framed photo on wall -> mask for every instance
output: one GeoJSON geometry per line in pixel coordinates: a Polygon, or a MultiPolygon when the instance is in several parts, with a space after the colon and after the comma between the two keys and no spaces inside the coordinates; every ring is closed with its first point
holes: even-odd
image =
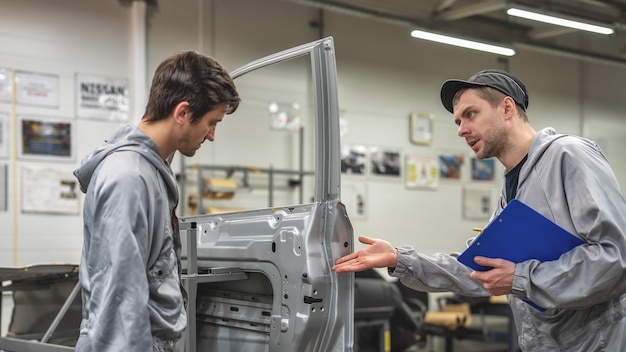
{"type": "Polygon", "coordinates": [[[8,165],[4,164],[0,164],[0,211],[6,211],[8,208],[8,165]]]}
{"type": "Polygon", "coordinates": [[[301,125],[300,118],[300,107],[298,103],[291,103],[271,102],[268,108],[270,115],[270,128],[275,130],[298,131],[301,125]]]}
{"type": "Polygon", "coordinates": [[[441,179],[451,180],[455,180],[459,181],[462,177],[462,172],[465,156],[461,153],[452,153],[450,154],[439,154],[438,158],[439,160],[439,174],[441,179]]]}
{"type": "Polygon", "coordinates": [[[9,102],[12,100],[13,78],[13,71],[9,69],[4,67],[0,67],[0,102],[9,102]]]}
{"type": "Polygon", "coordinates": [[[376,146],[369,147],[370,167],[370,176],[377,176],[389,178],[398,178],[401,176],[402,162],[400,150],[393,148],[389,148],[376,146]]]}
{"type": "Polygon", "coordinates": [[[424,113],[415,113],[415,112],[410,115],[409,132],[410,142],[414,144],[421,145],[430,145],[433,140],[433,136],[434,118],[432,114],[424,113]]]}
{"type": "Polygon", "coordinates": [[[369,152],[367,147],[362,145],[342,145],[341,150],[341,173],[344,174],[365,175],[367,170],[367,166],[368,154],[369,152]]]}
{"type": "Polygon", "coordinates": [[[350,218],[364,220],[367,216],[367,194],[366,190],[367,188],[365,183],[359,182],[361,183],[347,183],[342,185],[342,201],[350,218]]]}
{"type": "Polygon", "coordinates": [[[5,112],[0,112],[0,158],[9,158],[9,128],[10,130],[9,121],[9,114],[5,112]]]}
{"type": "Polygon", "coordinates": [[[23,115],[18,115],[18,136],[20,140],[18,144],[18,158],[25,160],[56,161],[70,161],[74,160],[74,125],[73,120],[57,118],[48,118],[23,115]]]}
{"type": "Polygon", "coordinates": [[[439,175],[439,166],[436,157],[425,157],[406,155],[405,158],[405,183],[407,189],[416,189],[421,188],[436,189],[438,185],[439,175]]]}
{"type": "Polygon", "coordinates": [[[479,159],[475,157],[471,157],[471,179],[474,181],[493,181],[495,173],[495,162],[493,158],[485,159],[479,159]]]}
{"type": "Polygon", "coordinates": [[[463,208],[462,210],[464,219],[479,220],[488,220],[495,209],[495,204],[493,200],[493,192],[491,189],[487,189],[470,187],[465,187],[463,190],[463,208]]]}

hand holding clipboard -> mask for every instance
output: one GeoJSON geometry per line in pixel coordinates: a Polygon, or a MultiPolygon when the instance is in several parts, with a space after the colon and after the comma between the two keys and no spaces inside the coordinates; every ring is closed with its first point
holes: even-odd
{"type": "MultiPolygon", "coordinates": [[[[492,268],[478,265],[474,261],[474,256],[482,256],[492,258],[501,258],[515,263],[519,263],[527,260],[534,259],[541,261],[549,261],[558,259],[562,254],[585,242],[554,223],[517,199],[512,199],[495,219],[487,225],[466,250],[458,257],[458,261],[477,271],[485,271],[492,268]]],[[[538,309],[545,310],[531,302],[527,302],[538,309]]]]}

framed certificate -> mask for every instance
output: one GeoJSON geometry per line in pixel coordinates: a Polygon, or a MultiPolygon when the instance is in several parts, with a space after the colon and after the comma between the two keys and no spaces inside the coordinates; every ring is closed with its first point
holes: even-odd
{"type": "Polygon", "coordinates": [[[409,132],[410,142],[414,144],[421,145],[428,145],[432,143],[433,137],[433,131],[434,119],[432,114],[422,113],[411,113],[409,121],[409,132]]]}
{"type": "Polygon", "coordinates": [[[73,146],[75,137],[73,120],[62,118],[53,118],[18,115],[18,136],[22,137],[18,145],[18,158],[25,160],[74,161],[74,150],[73,146]]]}
{"type": "Polygon", "coordinates": [[[58,107],[59,103],[59,76],[57,75],[39,73],[22,71],[17,71],[15,76],[16,92],[16,98],[17,104],[44,107],[58,107]]]}

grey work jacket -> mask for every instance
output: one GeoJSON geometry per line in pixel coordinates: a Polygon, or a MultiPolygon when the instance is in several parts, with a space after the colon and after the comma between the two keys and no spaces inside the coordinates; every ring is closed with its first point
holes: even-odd
{"type": "MultiPolygon", "coordinates": [[[[512,294],[507,297],[515,319],[521,349],[526,351],[611,352],[626,351],[626,202],[607,160],[598,146],[591,141],[575,136],[557,134],[552,128],[538,131],[530,146],[527,160],[520,171],[517,198],[586,242],[561,256],[558,260],[541,263],[533,259],[516,265],[512,294]],[[521,299],[529,299],[547,310],[541,313],[521,299]]],[[[426,255],[416,253],[411,246],[398,247],[398,260],[396,268],[390,271],[391,275],[400,279],[405,285],[421,291],[449,291],[470,296],[489,296],[481,284],[469,277],[471,270],[456,260],[459,253],[426,255]]],[[[504,181],[501,196],[494,217],[506,206],[504,181]]]]}
{"type": "Polygon", "coordinates": [[[84,222],[84,240],[79,275],[82,290],[83,316],[76,352],[131,351],[135,352],[172,351],[186,326],[186,313],[180,284],[179,255],[175,243],[179,241],[176,220],[172,215],[178,201],[178,193],[175,178],[170,168],[159,155],[157,147],[150,138],[134,126],[124,125],[117,130],[110,139],[85,158],[75,174],[80,183],[82,191],[86,193],[83,212],[84,222]]]}

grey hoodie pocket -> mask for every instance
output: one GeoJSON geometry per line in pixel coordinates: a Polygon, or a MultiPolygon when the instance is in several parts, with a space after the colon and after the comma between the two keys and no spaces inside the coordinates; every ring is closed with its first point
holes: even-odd
{"type": "Polygon", "coordinates": [[[149,279],[151,283],[157,286],[161,285],[166,278],[171,275],[175,268],[176,264],[176,259],[172,250],[171,252],[166,255],[159,257],[153,266],[149,271],[149,279]]]}
{"type": "Polygon", "coordinates": [[[169,253],[158,258],[154,265],[149,271],[149,284],[151,296],[151,300],[164,305],[167,307],[172,307],[176,306],[182,302],[182,295],[180,289],[176,257],[174,252],[170,251],[169,253]]]}
{"type": "MultiPolygon", "coordinates": [[[[182,294],[180,286],[176,256],[171,249],[169,253],[165,253],[157,259],[153,267],[148,270],[148,281],[150,293],[149,303],[149,307],[151,326],[153,336],[158,336],[163,342],[173,342],[178,338],[180,333],[186,326],[186,317],[182,294]]],[[[166,343],[162,348],[168,347],[166,343]]],[[[167,348],[162,351],[169,351],[167,348]]]]}

